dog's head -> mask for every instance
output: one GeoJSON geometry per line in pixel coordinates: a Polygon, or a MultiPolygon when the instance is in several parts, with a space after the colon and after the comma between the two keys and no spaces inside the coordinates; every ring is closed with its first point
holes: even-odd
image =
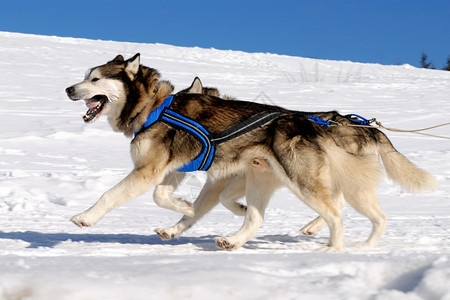
{"type": "Polygon", "coordinates": [[[92,68],[87,71],[84,80],[65,89],[69,98],[74,101],[84,100],[88,109],[83,118],[86,123],[92,122],[99,118],[101,115],[110,113],[112,104],[125,103],[128,91],[127,85],[136,79],[140,70],[140,53],[125,61],[122,55],[118,55],[111,61],[103,65],[92,68]]]}

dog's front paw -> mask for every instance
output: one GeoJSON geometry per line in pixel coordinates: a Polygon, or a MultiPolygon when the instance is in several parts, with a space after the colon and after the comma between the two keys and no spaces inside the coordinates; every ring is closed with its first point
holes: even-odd
{"type": "Polygon", "coordinates": [[[230,251],[231,250],[235,250],[239,248],[239,245],[236,244],[231,242],[228,238],[224,237],[216,237],[215,239],[216,245],[220,248],[224,250],[230,251]]]}
{"type": "Polygon", "coordinates": [[[170,229],[158,228],[154,230],[162,240],[167,241],[177,237],[170,229]]]}
{"type": "Polygon", "coordinates": [[[92,221],[94,220],[89,220],[84,212],[71,218],[71,221],[76,225],[80,227],[88,227],[93,225],[97,222],[92,221]]]}

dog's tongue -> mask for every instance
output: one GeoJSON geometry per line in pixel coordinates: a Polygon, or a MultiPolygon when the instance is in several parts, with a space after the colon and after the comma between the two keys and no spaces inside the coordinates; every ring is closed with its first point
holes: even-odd
{"type": "Polygon", "coordinates": [[[92,98],[90,99],[86,99],[84,100],[87,107],[91,109],[95,108],[98,104],[100,102],[92,98]]]}

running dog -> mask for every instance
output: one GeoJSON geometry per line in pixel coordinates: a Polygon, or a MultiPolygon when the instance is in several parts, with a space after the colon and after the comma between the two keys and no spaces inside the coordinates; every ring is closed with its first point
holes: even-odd
{"type": "MultiPolygon", "coordinates": [[[[232,181],[236,174],[245,174],[245,193],[247,204],[243,226],[233,236],[216,238],[216,243],[220,248],[228,250],[237,249],[252,237],[262,223],[266,206],[274,190],[280,185],[284,185],[321,216],[330,229],[329,243],[322,250],[343,251],[344,237],[340,208],[337,199],[342,197],[359,212],[369,218],[374,226],[366,244],[373,247],[377,242],[385,229],[386,215],[380,207],[376,195],[377,186],[381,175],[380,155],[389,177],[410,191],[426,190],[437,186],[437,181],[432,175],[418,168],[397,151],[383,133],[373,128],[368,136],[354,137],[354,130],[344,127],[333,133],[331,127],[319,125],[309,121],[305,112],[290,111],[279,107],[244,101],[230,100],[226,101],[210,95],[184,93],[172,95],[173,87],[169,82],[161,81],[157,70],[140,65],[140,54],[126,60],[120,55],[108,63],[88,70],[83,81],[65,89],[70,100],[84,100],[89,110],[83,118],[87,124],[106,114],[113,129],[133,138],[130,151],[134,166],[133,171],[114,187],[109,190],[89,209],[71,219],[77,226],[93,226],[111,209],[141,194],[162,181],[169,172],[176,170],[183,172],[198,170],[207,171],[208,179],[194,206],[194,216],[201,216],[217,203],[221,193],[232,181]],[[261,169],[252,167],[250,163],[256,156],[268,164],[261,169]],[[366,145],[368,139],[372,141],[366,145]]],[[[331,117],[339,120],[340,115],[331,111],[331,117]]]]}

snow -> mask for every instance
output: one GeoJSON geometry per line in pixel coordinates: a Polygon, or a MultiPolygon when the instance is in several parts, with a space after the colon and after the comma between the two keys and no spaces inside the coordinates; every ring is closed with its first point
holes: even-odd
{"type": "MultiPolygon", "coordinates": [[[[405,133],[387,132],[396,148],[416,164],[434,174],[441,183],[437,191],[412,196],[386,180],[381,184],[379,192],[380,201],[388,216],[387,230],[376,248],[360,248],[355,244],[366,239],[370,231],[370,222],[347,206],[343,213],[347,250],[343,253],[323,253],[314,251],[328,242],[327,228],[315,236],[303,236],[298,230],[316,215],[284,187],[276,192],[267,210],[264,223],[255,237],[237,251],[227,253],[216,248],[213,237],[229,235],[240,227],[243,220],[219,205],[178,239],[166,242],[160,240],[152,229],[174,225],[181,215],[157,207],[152,200],[151,191],[111,212],[94,227],[79,229],[69,221],[70,217],[88,208],[109,188],[130,172],[129,140],[111,130],[104,118],[91,125],[85,125],[80,116],[86,109],[83,104],[71,102],[63,90],[82,79],[87,68],[104,63],[120,53],[128,57],[140,51],[142,63],[157,69],[180,90],[188,86],[196,75],[208,86],[216,86],[224,93],[242,99],[276,104],[292,109],[311,111],[338,109],[341,113],[354,113],[370,118],[375,117],[387,127],[414,129],[447,122],[450,118],[450,72],[418,69],[408,65],[392,66],[321,60],[262,53],[249,54],[243,52],[181,47],[157,44],[142,44],[41,36],[0,32],[0,226],[0,299],[226,299],[450,299],[450,144],[447,140],[405,133]]],[[[177,193],[189,200],[194,200],[205,180],[204,173],[192,173],[177,193]]],[[[450,136],[449,126],[432,130],[433,134],[450,136]]]]}

